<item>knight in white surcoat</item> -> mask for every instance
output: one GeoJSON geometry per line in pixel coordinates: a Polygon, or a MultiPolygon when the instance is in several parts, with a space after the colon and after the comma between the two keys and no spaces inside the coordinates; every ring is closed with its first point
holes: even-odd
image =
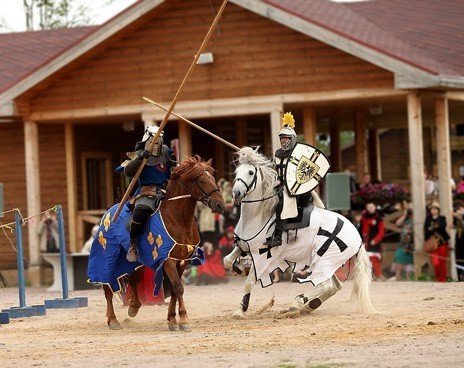
{"type": "MultiPolygon", "coordinates": [[[[264,244],[271,247],[282,245],[282,236],[286,223],[286,219],[297,217],[298,213],[297,202],[299,197],[290,195],[287,186],[285,185],[286,177],[286,170],[287,164],[293,149],[297,143],[297,135],[294,129],[295,125],[295,121],[291,112],[284,113],[282,120],[282,128],[278,135],[280,140],[281,148],[276,151],[274,157],[275,166],[278,176],[279,184],[276,189],[279,197],[279,201],[276,207],[276,214],[275,227],[273,235],[267,238],[264,244]]],[[[312,199],[312,195],[308,196],[312,199]]]]}

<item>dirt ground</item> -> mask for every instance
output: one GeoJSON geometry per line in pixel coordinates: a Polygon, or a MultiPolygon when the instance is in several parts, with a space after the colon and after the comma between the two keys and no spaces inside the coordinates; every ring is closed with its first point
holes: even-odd
{"type": "MultiPolygon", "coordinates": [[[[266,289],[255,288],[251,298],[250,315],[244,320],[234,320],[231,316],[241,299],[243,278],[234,278],[229,284],[214,286],[186,286],[186,300],[192,328],[192,332],[168,332],[166,322],[167,306],[142,307],[137,318],[128,318],[126,309],[116,303],[116,313],[124,329],[110,332],[105,321],[105,301],[101,290],[74,292],[71,296],[89,296],[89,307],[76,310],[48,310],[46,316],[11,320],[10,324],[0,326],[0,363],[1,367],[141,367],[315,367],[464,367],[464,283],[429,283],[395,282],[377,283],[373,284],[373,301],[380,314],[366,315],[355,313],[355,306],[349,300],[352,285],[348,282],[340,292],[321,306],[314,314],[292,318],[279,318],[279,311],[291,305],[292,298],[309,286],[281,282],[266,289]],[[274,291],[277,301],[272,310],[261,315],[252,315],[270,300],[274,291]]],[[[45,299],[59,297],[59,293],[48,293],[43,289],[28,288],[27,293],[27,304],[40,304],[45,299]]],[[[4,308],[18,305],[17,289],[0,289],[0,306],[4,308]]]]}

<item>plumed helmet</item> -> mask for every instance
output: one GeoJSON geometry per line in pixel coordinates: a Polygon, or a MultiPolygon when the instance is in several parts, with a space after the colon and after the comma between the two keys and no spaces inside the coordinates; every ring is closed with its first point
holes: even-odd
{"type": "Polygon", "coordinates": [[[294,129],[295,125],[295,121],[293,116],[290,112],[286,112],[288,113],[285,113],[282,119],[282,128],[278,135],[280,139],[282,137],[287,137],[291,138],[291,140],[290,144],[284,147],[283,145],[282,150],[288,150],[293,149],[297,142],[297,135],[294,129]]]}

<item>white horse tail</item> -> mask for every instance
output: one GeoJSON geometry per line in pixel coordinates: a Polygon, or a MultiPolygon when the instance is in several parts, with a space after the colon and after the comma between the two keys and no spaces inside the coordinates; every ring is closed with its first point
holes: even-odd
{"type": "Polygon", "coordinates": [[[314,206],[319,208],[324,209],[326,208],[319,195],[316,191],[313,190],[311,193],[313,198],[313,202],[314,206]]]}
{"type": "Polygon", "coordinates": [[[372,282],[372,266],[364,245],[362,244],[356,256],[356,261],[355,261],[353,277],[354,284],[351,299],[358,302],[359,311],[363,313],[377,313],[377,312],[372,304],[371,299],[370,285],[372,282]]]}

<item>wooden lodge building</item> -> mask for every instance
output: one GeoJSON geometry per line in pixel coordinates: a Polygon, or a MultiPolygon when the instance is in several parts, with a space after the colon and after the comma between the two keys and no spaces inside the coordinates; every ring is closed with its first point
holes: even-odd
{"type": "MultiPolygon", "coordinates": [[[[346,3],[327,0],[230,0],[207,49],[212,56],[209,63],[197,65],[174,110],[239,145],[260,145],[269,156],[277,148],[281,114],[287,110],[294,113],[299,131],[308,143],[314,143],[319,133],[330,134],[332,164],[335,171],[349,165],[359,176],[368,171],[383,181],[406,181],[411,183],[417,233],[421,234],[425,213],[423,170],[435,171],[440,180],[440,200],[443,212],[449,217],[451,212],[450,176],[458,177],[459,166],[464,165],[464,135],[450,136],[450,131],[460,133],[464,117],[464,11],[460,0],[377,0],[346,3]],[[355,145],[342,151],[339,136],[341,131],[355,131],[355,145]]],[[[164,113],[141,99],[146,96],[168,107],[220,4],[221,0],[141,0],[100,26],[0,35],[0,181],[4,187],[4,209],[20,208],[23,214],[32,215],[59,203],[64,206],[70,251],[79,251],[87,234],[85,220],[107,208],[124,189],[124,180],[113,171],[142,135],[144,126],[161,120],[164,113]]],[[[181,158],[197,153],[206,158],[213,157],[218,176],[228,175],[233,154],[228,148],[178,121],[173,116],[165,131],[166,141],[179,138],[181,158]]],[[[30,282],[34,285],[39,283],[40,256],[35,224],[30,223],[26,232],[30,282]]],[[[15,267],[15,253],[3,235],[0,239],[0,268],[15,267]]]]}

